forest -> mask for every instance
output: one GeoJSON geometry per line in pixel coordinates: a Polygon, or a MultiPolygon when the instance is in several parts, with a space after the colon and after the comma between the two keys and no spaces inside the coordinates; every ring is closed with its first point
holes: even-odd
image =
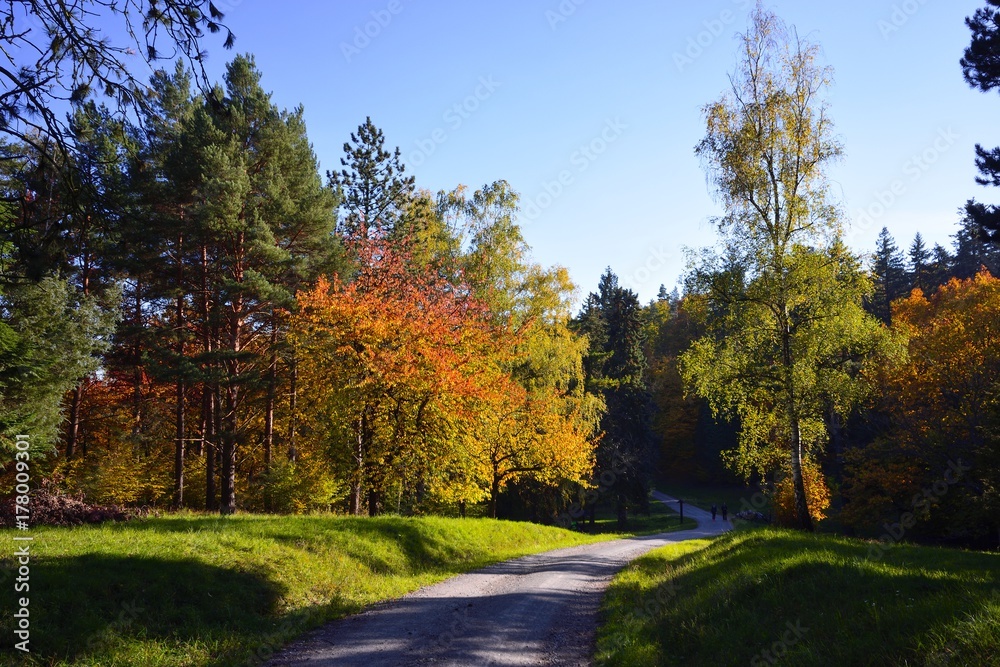
{"type": "MultiPolygon", "coordinates": [[[[990,548],[1000,545],[1000,213],[972,200],[959,211],[951,247],[928,247],[919,233],[903,251],[887,228],[866,252],[844,244],[850,222],[830,195],[826,170],[843,154],[824,99],[830,76],[815,46],[764,13],[742,40],[731,90],[704,108],[705,134],[695,149],[722,210],[716,246],[694,251],[680,285],[646,304],[608,268],[597,285],[577,286],[566,268],[536,263],[518,221],[522,198],[506,180],[437,192],[422,188],[372,116],[347,129],[339,167],[321,173],[300,108],[278,109],[251,54],[232,56],[222,82],[206,81],[195,38],[226,30],[213,4],[189,0],[150,4],[187,18],[151,13],[185,57],[137,82],[110,53],[97,60],[84,30],[79,43],[55,44],[30,82],[14,74],[0,100],[0,424],[4,491],[16,487],[15,442],[29,437],[33,479],[49,493],[125,510],[231,513],[485,516],[584,526],[603,506],[623,524],[647,510],[653,480],[750,485],[768,497],[767,512],[781,525],[877,538],[907,517],[907,540],[990,548]]],[[[973,37],[962,64],[966,82],[986,93],[999,86],[997,10],[992,3],[968,20],[973,37]]],[[[976,148],[982,184],[1000,185],[1000,149],[976,148]]],[[[55,20],[57,2],[28,2],[41,20],[55,20]]],[[[6,30],[8,46],[23,38],[6,30]]]]}

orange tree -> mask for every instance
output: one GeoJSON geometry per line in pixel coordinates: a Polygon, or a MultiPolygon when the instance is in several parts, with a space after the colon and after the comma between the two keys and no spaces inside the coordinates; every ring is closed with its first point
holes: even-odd
{"type": "Polygon", "coordinates": [[[1000,529],[1000,413],[997,396],[1000,389],[1000,280],[985,272],[965,281],[954,279],[928,297],[919,290],[893,306],[893,326],[909,337],[909,359],[906,364],[884,371],[885,405],[892,424],[871,446],[852,452],[848,472],[848,500],[843,519],[859,527],[895,522],[908,513],[915,517],[911,535],[972,541],[996,538],[1000,529]]]}
{"type": "Polygon", "coordinates": [[[408,506],[420,506],[428,496],[463,504],[491,497],[508,481],[527,474],[543,480],[564,474],[575,479],[585,475],[590,446],[585,438],[566,438],[575,432],[571,415],[564,415],[553,391],[528,394],[508,373],[520,341],[509,325],[498,322],[461,281],[445,279],[440,271],[413,269],[404,251],[382,239],[356,241],[359,272],[351,282],[323,281],[313,290],[299,294],[299,312],[293,316],[291,338],[302,361],[300,371],[303,416],[313,438],[349,480],[348,506],[351,513],[360,513],[365,498],[369,514],[379,513],[394,490],[398,505],[406,497],[408,506]],[[575,453],[565,456],[564,445],[575,453]]]}

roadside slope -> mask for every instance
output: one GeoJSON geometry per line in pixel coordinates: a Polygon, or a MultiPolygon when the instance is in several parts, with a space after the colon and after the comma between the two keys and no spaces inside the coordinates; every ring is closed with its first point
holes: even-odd
{"type": "Polygon", "coordinates": [[[721,521],[713,522],[707,512],[686,506],[684,514],[700,522],[697,529],[637,537],[561,549],[505,562],[431,586],[363,613],[329,624],[290,646],[269,663],[272,667],[301,666],[372,667],[427,664],[442,665],[590,665],[600,603],[605,589],[614,574],[631,561],[653,549],[686,540],[712,538],[728,529],[721,521]]]}
{"type": "Polygon", "coordinates": [[[749,665],[784,664],[802,666],[849,665],[951,667],[1000,665],[1000,554],[904,545],[889,546],[828,535],[813,535],[787,530],[765,528],[734,532],[692,551],[690,543],[672,546],[644,555],[613,580],[603,605],[604,623],[598,633],[597,665],[629,667],[738,664],[749,665]]]}

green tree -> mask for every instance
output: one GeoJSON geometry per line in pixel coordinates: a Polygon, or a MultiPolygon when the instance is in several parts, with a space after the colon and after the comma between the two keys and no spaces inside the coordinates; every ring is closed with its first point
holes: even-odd
{"type": "Polygon", "coordinates": [[[914,288],[918,288],[926,292],[930,289],[929,277],[931,253],[927,248],[922,236],[919,232],[915,235],[908,252],[910,269],[911,283],[914,288]]]}
{"type": "MultiPolygon", "coordinates": [[[[649,481],[655,466],[652,427],[652,400],[646,388],[646,360],[644,351],[646,327],[645,314],[635,293],[619,285],[617,276],[608,268],[601,277],[597,292],[590,295],[583,310],[573,324],[578,332],[589,334],[590,349],[587,360],[587,386],[603,397],[606,408],[600,423],[603,436],[598,446],[595,479],[600,479],[609,497],[613,498],[620,527],[626,526],[629,507],[647,510],[649,481]]],[[[590,506],[590,515],[593,520],[595,506],[590,506]]]]}
{"type": "Polygon", "coordinates": [[[782,466],[792,478],[796,524],[810,530],[813,525],[802,473],[811,453],[819,452],[826,440],[823,417],[831,404],[843,415],[860,395],[854,372],[875,346],[880,325],[861,308],[871,289],[856,260],[837,239],[840,226],[837,209],[829,202],[825,168],[842,154],[821,96],[831,80],[829,70],[817,64],[818,47],[800,39],[779,18],[758,4],[748,32],[741,36],[738,69],[730,78],[731,92],[705,108],[707,134],[695,149],[706,165],[717,196],[726,212],[716,223],[726,243],[726,256],[708,257],[697,271],[717,315],[709,334],[695,342],[682,359],[682,374],[691,391],[706,398],[716,414],[740,418],[740,444],[732,463],[747,476],[754,471],[768,474],[782,466]]]}
{"type": "Polygon", "coordinates": [[[414,191],[414,176],[404,177],[405,167],[400,159],[401,155],[399,147],[392,152],[386,151],[384,133],[373,124],[371,118],[367,117],[365,123],[359,126],[356,134],[352,133],[350,142],[344,144],[345,157],[341,158],[342,170],[327,172],[328,181],[331,187],[338,188],[342,194],[342,205],[345,215],[341,223],[341,230],[346,236],[367,239],[373,236],[388,236],[404,216],[414,191]]]}
{"type": "MultiPolygon", "coordinates": [[[[1000,18],[1000,0],[986,0],[986,6],[979,9],[970,17],[966,17],[966,23],[972,34],[971,43],[966,49],[960,62],[965,80],[973,88],[985,93],[1000,87],[1000,18]]],[[[965,205],[968,216],[989,240],[995,242],[1000,241],[1000,210],[994,205],[987,205],[971,200],[965,205]]],[[[989,149],[977,144],[975,148],[977,169],[981,173],[976,179],[978,185],[1000,187],[1000,147],[989,149]]]]}
{"type": "Polygon", "coordinates": [[[905,263],[900,252],[887,228],[883,227],[878,238],[872,269],[874,278],[874,294],[871,302],[873,313],[887,325],[891,324],[891,305],[893,301],[907,295],[907,279],[905,263]]]}

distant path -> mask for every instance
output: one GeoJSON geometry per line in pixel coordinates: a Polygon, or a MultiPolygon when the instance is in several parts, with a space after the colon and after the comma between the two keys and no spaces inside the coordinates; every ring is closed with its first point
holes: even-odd
{"type": "MultiPolygon", "coordinates": [[[[561,549],[504,562],[430,586],[357,615],[330,623],[291,645],[268,664],[276,666],[384,667],[410,665],[498,666],[517,665],[590,665],[599,608],[605,590],[614,574],[632,560],[657,547],[686,540],[713,537],[729,529],[729,522],[713,521],[708,512],[686,504],[684,514],[700,524],[697,529],[624,539],[561,549]]],[[[667,502],[675,499],[654,491],[653,498],[667,502]]]]}

